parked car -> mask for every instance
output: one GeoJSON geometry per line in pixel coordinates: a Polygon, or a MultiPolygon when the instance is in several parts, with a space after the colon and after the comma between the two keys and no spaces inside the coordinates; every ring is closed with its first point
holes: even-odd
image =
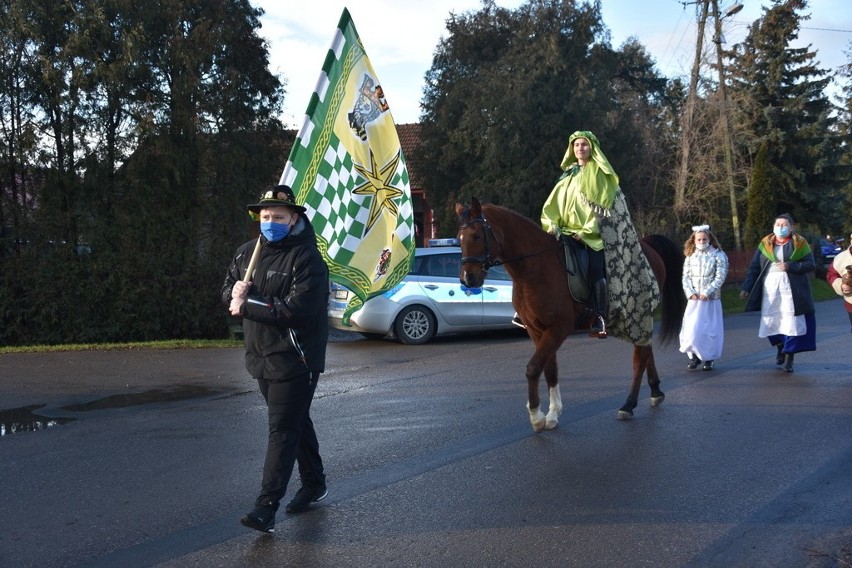
{"type": "Polygon", "coordinates": [[[844,249],[841,245],[843,242],[843,238],[830,240],[822,237],[819,241],[820,253],[825,263],[829,263],[844,249]]]}
{"type": "Polygon", "coordinates": [[[430,247],[416,249],[412,271],[396,286],[382,295],[371,298],[350,319],[351,327],[342,324],[342,316],[352,292],[340,284],[332,283],[328,314],[330,325],[336,329],[359,332],[370,338],[390,336],[405,344],[423,344],[438,335],[466,332],[506,329],[513,329],[512,283],[508,274],[502,266],[492,267],[482,288],[468,288],[459,281],[461,252],[456,239],[439,239],[430,241],[430,247]]]}

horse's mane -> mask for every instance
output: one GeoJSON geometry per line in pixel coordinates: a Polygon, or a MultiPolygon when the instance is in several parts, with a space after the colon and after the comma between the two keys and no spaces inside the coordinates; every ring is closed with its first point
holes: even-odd
{"type": "Polygon", "coordinates": [[[493,216],[485,211],[487,210],[491,212],[495,212],[499,215],[504,215],[509,218],[506,220],[511,223],[515,227],[532,236],[538,233],[547,236],[547,233],[542,229],[540,224],[532,220],[528,217],[516,211],[506,207],[489,203],[482,203],[483,215],[487,220],[493,216]]]}

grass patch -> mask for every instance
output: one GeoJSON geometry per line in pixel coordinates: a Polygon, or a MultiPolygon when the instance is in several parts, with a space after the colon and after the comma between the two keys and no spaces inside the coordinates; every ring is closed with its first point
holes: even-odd
{"type": "Polygon", "coordinates": [[[36,353],[51,352],[120,350],[159,349],[165,350],[172,349],[196,349],[241,347],[244,343],[240,340],[222,339],[224,340],[169,340],[128,343],[103,343],[81,344],[46,345],[0,347],[0,355],[14,353],[36,353]]]}

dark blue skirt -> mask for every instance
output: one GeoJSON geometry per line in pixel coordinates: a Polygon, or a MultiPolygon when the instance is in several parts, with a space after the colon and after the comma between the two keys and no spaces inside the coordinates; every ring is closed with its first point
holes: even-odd
{"type": "Polygon", "coordinates": [[[780,343],[783,343],[782,352],[789,353],[796,353],[816,350],[815,329],[815,317],[813,313],[804,315],[806,323],[806,331],[805,335],[799,336],[788,336],[780,334],[772,335],[767,337],[771,345],[776,346],[780,343]]]}

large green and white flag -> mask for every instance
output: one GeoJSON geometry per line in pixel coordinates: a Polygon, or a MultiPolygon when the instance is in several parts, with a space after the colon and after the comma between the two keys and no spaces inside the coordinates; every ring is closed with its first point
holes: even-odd
{"type": "Polygon", "coordinates": [[[408,174],[395,125],[384,92],[367,56],[348,11],[344,9],[333,41],[325,60],[319,79],[280,181],[293,189],[297,203],[304,206],[317,231],[319,247],[329,267],[331,279],[355,292],[344,313],[344,322],[370,298],[394,287],[410,270],[414,256],[413,208],[408,174]]]}

